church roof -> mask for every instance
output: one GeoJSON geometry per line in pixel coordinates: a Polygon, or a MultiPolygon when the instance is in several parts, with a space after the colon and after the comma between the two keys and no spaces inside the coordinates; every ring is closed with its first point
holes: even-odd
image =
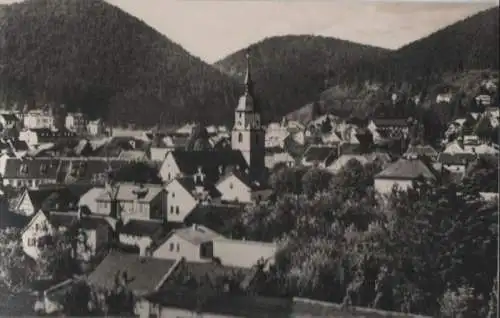
{"type": "Polygon", "coordinates": [[[243,95],[239,99],[238,105],[236,109],[237,111],[252,112],[257,112],[259,111],[258,107],[258,103],[256,103],[254,95],[253,84],[251,77],[250,56],[249,52],[247,52],[246,57],[246,63],[247,61],[245,80],[244,84],[245,86],[245,91],[243,95]]]}

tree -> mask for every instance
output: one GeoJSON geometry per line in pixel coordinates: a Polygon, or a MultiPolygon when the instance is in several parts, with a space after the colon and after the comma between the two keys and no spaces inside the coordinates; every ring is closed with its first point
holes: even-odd
{"type": "Polygon", "coordinates": [[[21,239],[20,230],[13,228],[8,228],[0,230],[0,281],[11,291],[16,291],[24,289],[37,275],[35,265],[27,255],[25,254],[21,245],[21,239]]]}
{"type": "Polygon", "coordinates": [[[322,133],[327,134],[325,133],[330,133],[333,127],[332,126],[330,118],[327,116],[325,120],[321,123],[321,127],[320,129],[322,133]]]}
{"type": "Polygon", "coordinates": [[[327,190],[330,182],[332,178],[332,174],[328,171],[324,169],[312,168],[305,173],[302,178],[302,184],[303,192],[306,196],[311,197],[320,192],[327,190]]]}
{"type": "Polygon", "coordinates": [[[305,170],[301,168],[295,168],[283,167],[274,170],[270,177],[270,185],[278,197],[284,194],[289,193],[299,194],[302,190],[302,178],[305,172],[305,170]]]}

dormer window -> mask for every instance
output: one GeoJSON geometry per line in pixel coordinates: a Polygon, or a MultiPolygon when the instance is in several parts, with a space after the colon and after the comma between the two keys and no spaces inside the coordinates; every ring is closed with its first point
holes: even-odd
{"type": "Polygon", "coordinates": [[[24,163],[22,165],[21,163],[20,170],[21,174],[27,174],[28,172],[28,165],[24,163]]]}

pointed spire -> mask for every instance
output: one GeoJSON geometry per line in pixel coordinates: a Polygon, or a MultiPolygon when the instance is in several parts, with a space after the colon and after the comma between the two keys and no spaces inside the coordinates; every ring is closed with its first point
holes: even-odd
{"type": "Polygon", "coordinates": [[[248,49],[247,48],[246,55],[246,63],[247,63],[246,67],[245,86],[245,93],[248,94],[252,94],[253,85],[251,77],[250,55],[250,50],[248,49]]]}

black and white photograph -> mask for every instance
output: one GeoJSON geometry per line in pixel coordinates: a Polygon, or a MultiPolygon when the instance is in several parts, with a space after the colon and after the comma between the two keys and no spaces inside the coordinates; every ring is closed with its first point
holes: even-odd
{"type": "Polygon", "coordinates": [[[500,189],[499,0],[479,0],[0,0],[0,317],[275,318],[499,318],[500,189]]]}

